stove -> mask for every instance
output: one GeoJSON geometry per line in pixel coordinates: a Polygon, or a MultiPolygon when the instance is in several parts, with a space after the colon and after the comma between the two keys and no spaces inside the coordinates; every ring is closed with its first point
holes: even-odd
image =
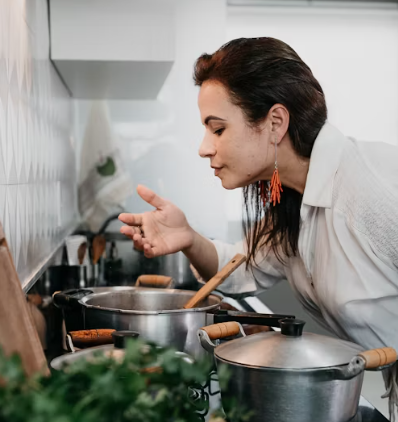
{"type": "MultiPolygon", "coordinates": [[[[221,396],[218,383],[217,373],[214,369],[207,378],[206,382],[202,385],[197,385],[193,386],[189,389],[188,398],[190,400],[194,403],[197,408],[197,412],[201,421],[204,422],[208,422],[213,411],[220,407],[221,400],[221,396]]],[[[361,396],[357,415],[354,418],[346,422],[388,422],[388,419],[370,404],[365,398],[361,396]]],[[[318,421],[321,422],[328,422],[326,421],[318,421]]]]}
{"type": "Polygon", "coordinates": [[[361,397],[357,416],[349,422],[388,422],[388,419],[383,415],[368,402],[365,398],[361,397]]]}

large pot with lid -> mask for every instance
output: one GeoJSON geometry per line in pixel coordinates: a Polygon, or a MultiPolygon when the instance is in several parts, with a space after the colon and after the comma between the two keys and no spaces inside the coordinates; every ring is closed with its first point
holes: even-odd
{"type": "Polygon", "coordinates": [[[221,366],[228,366],[230,373],[230,379],[226,388],[221,391],[224,407],[228,407],[228,402],[232,397],[243,403],[253,412],[250,422],[307,422],[312,421],[349,422],[357,413],[365,369],[381,369],[397,361],[397,352],[391,348],[385,348],[366,351],[356,344],[329,337],[303,332],[305,322],[293,319],[280,320],[281,332],[268,332],[245,336],[240,324],[231,322],[204,327],[198,331],[199,339],[205,350],[214,353],[218,371],[221,366]],[[240,337],[217,346],[213,341],[237,335],[240,337]]]}

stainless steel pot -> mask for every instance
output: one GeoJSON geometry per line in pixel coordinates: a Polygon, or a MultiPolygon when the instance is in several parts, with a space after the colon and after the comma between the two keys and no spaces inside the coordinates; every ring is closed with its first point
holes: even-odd
{"type": "Polygon", "coordinates": [[[218,369],[225,365],[229,368],[231,376],[226,388],[221,391],[222,401],[227,411],[229,398],[235,398],[254,412],[249,422],[308,422],[313,421],[346,422],[354,418],[357,412],[365,369],[380,369],[397,361],[397,355],[394,349],[386,348],[367,351],[355,344],[325,336],[308,333],[302,333],[305,322],[298,320],[289,319],[281,321],[281,332],[270,332],[245,336],[240,324],[232,322],[219,326],[215,325],[198,330],[199,341],[205,349],[214,353],[218,369]],[[213,340],[234,335],[241,337],[217,346],[213,340]]]}
{"type": "Polygon", "coordinates": [[[189,291],[169,289],[165,290],[159,289],[141,288],[136,290],[98,293],[86,296],[79,300],[83,309],[86,329],[97,328],[113,328],[117,330],[130,330],[138,332],[144,339],[155,342],[161,346],[174,346],[177,350],[185,352],[196,358],[202,358],[206,355],[197,340],[196,333],[198,329],[208,323],[207,312],[218,308],[222,300],[220,296],[212,294],[199,307],[188,310],[183,309],[184,304],[196,293],[189,291]]]}
{"type": "Polygon", "coordinates": [[[198,359],[209,357],[197,340],[196,334],[198,329],[209,324],[231,321],[236,320],[244,324],[251,324],[271,326],[277,325],[280,318],[289,316],[267,315],[252,313],[245,313],[223,310],[219,310],[222,299],[220,295],[212,294],[197,307],[192,309],[183,309],[183,307],[196,292],[183,290],[142,288],[121,289],[115,290],[111,288],[101,292],[93,293],[88,290],[86,296],[83,289],[77,298],[64,293],[54,295],[55,304],[66,309],[73,309],[82,315],[83,326],[76,327],[72,330],[67,326],[67,331],[90,329],[103,329],[130,330],[138,332],[143,339],[155,342],[161,346],[171,346],[198,359]]]}
{"type": "MultiPolygon", "coordinates": [[[[123,359],[125,355],[125,350],[126,341],[139,337],[138,333],[131,331],[114,331],[112,334],[113,340],[112,344],[103,345],[81,350],[82,349],[77,349],[73,343],[71,336],[67,335],[67,340],[69,353],[54,358],[50,363],[51,368],[55,370],[65,370],[68,365],[72,364],[81,359],[88,359],[93,360],[97,357],[106,357],[114,359],[123,359]]],[[[187,362],[192,363],[193,361],[191,357],[184,353],[176,351],[174,355],[181,357],[187,362]]],[[[156,370],[158,366],[151,366],[151,370],[156,370]]],[[[143,347],[145,351],[145,346],[143,346],[143,347]]]]}

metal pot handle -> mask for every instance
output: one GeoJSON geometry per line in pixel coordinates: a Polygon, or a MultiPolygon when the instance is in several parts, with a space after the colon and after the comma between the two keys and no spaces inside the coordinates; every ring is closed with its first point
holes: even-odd
{"type": "Polygon", "coordinates": [[[273,327],[280,327],[280,321],[286,319],[295,319],[295,316],[291,315],[269,314],[264,314],[253,312],[245,312],[226,310],[216,310],[212,312],[214,316],[214,323],[223,323],[231,321],[235,321],[241,324],[259,325],[273,327]]]}
{"type": "Polygon", "coordinates": [[[198,338],[203,348],[212,354],[217,345],[211,340],[217,340],[234,336],[241,337],[245,337],[246,335],[240,323],[232,321],[228,322],[210,325],[202,328],[197,331],[198,338]]]}
{"type": "Polygon", "coordinates": [[[77,308],[81,307],[79,300],[83,297],[93,293],[93,291],[89,289],[73,289],[60,292],[55,292],[53,295],[53,302],[57,307],[61,309],[66,308],[77,308]]]}
{"type": "Polygon", "coordinates": [[[136,287],[141,286],[161,288],[170,288],[174,281],[172,277],[160,275],[142,275],[138,277],[135,285],[136,287]]]}
{"type": "Polygon", "coordinates": [[[344,380],[348,380],[353,378],[365,370],[382,370],[397,362],[397,354],[396,350],[390,347],[386,347],[384,348],[374,349],[362,352],[352,358],[349,364],[343,367],[333,368],[333,370],[336,374],[336,378],[344,380]]]}

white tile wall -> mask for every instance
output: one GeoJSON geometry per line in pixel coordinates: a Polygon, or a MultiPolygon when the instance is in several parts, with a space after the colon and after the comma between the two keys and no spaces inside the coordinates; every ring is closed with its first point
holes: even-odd
{"type": "Polygon", "coordinates": [[[75,156],[72,137],[72,104],[68,93],[54,69],[49,59],[49,36],[47,0],[0,0],[0,218],[5,230],[22,284],[26,285],[75,224],[77,216],[75,178],[75,156]]]}

